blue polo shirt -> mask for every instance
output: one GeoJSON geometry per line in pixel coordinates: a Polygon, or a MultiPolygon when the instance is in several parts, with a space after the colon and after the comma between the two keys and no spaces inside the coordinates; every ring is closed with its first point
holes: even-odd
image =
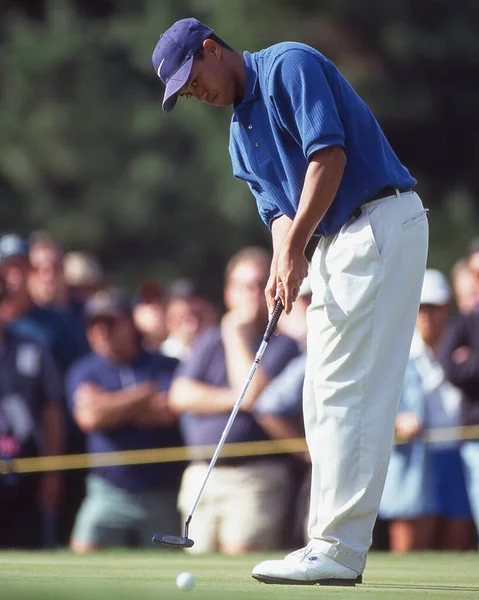
{"type": "MultiPolygon", "coordinates": [[[[121,364],[111,363],[101,356],[91,353],[73,365],[67,375],[67,392],[69,404],[73,413],[75,402],[75,393],[81,384],[88,382],[96,384],[108,392],[115,392],[127,387],[147,381],[156,381],[158,391],[167,391],[178,362],[174,359],[158,354],[141,351],[136,360],[129,364],[121,364]]],[[[127,425],[110,431],[93,431],[87,435],[87,448],[90,453],[181,446],[182,442],[178,427],[143,428],[127,425]]],[[[93,472],[117,487],[132,492],[154,491],[177,485],[183,469],[182,465],[177,463],[157,463],[159,464],[125,465],[93,468],[93,472]]]]}
{"type": "Polygon", "coordinates": [[[269,226],[275,218],[285,214],[293,220],[297,210],[309,159],[314,152],[332,146],[341,146],[345,151],[347,163],[336,197],[317,228],[317,234],[334,235],[351,216],[354,210],[388,185],[403,190],[412,188],[416,183],[394,153],[372,113],[331,61],[316,50],[303,44],[286,41],[253,54],[243,53],[246,78],[244,95],[241,103],[235,106],[231,122],[229,148],[235,177],[246,181],[256,199],[259,212],[264,222],[269,226]]]}
{"type": "MultiPolygon", "coordinates": [[[[198,337],[194,344],[190,358],[179,366],[177,376],[199,381],[215,387],[224,388],[230,387],[227,373],[225,351],[221,335],[221,328],[216,326],[207,330],[198,337]]],[[[181,427],[187,446],[217,444],[229,418],[231,411],[226,412],[200,415],[187,413],[181,417],[181,427]]],[[[272,337],[262,359],[261,365],[271,380],[280,373],[289,361],[298,355],[299,351],[296,342],[291,338],[282,334],[272,337]]],[[[268,436],[256,421],[252,413],[239,410],[228,436],[227,443],[268,440],[268,436]]],[[[252,458],[244,459],[220,458],[217,464],[238,464],[252,458]]],[[[251,349],[255,353],[261,342],[261,336],[252,345],[251,349]]]]}

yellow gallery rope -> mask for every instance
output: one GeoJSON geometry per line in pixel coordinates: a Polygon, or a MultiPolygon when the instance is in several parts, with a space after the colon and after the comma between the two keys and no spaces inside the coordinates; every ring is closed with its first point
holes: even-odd
{"type": "MultiPolygon", "coordinates": [[[[195,459],[209,460],[214,452],[216,445],[163,448],[83,454],[48,456],[7,460],[0,460],[0,474],[15,473],[26,473],[80,469],[104,466],[127,465],[189,461],[195,459]]],[[[305,452],[307,448],[304,438],[262,441],[225,444],[221,454],[222,457],[234,457],[257,456],[305,452]]],[[[461,440],[472,440],[479,439],[479,425],[470,426],[432,429],[425,432],[421,439],[427,442],[435,442],[461,440]]]]}

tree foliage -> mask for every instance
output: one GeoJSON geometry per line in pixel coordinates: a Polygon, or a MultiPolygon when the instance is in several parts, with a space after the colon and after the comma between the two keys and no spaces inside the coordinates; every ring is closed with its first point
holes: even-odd
{"type": "Polygon", "coordinates": [[[194,15],[210,24],[222,38],[238,50],[254,50],[288,38],[312,44],[334,60],[375,112],[397,153],[419,181],[419,190],[431,212],[431,264],[448,270],[478,228],[479,172],[477,162],[479,40],[473,27],[479,16],[479,5],[472,0],[452,3],[448,0],[370,0],[367,4],[350,0],[267,0],[115,0],[15,0],[0,2],[0,216],[3,231],[27,232],[39,228],[50,230],[66,248],[84,248],[96,251],[118,282],[133,287],[143,278],[155,276],[165,281],[180,275],[202,276],[218,285],[226,258],[239,247],[252,243],[269,244],[269,236],[256,214],[255,203],[244,184],[233,180],[227,147],[230,112],[183,101],[169,116],[161,111],[162,89],[151,66],[151,53],[160,33],[178,18],[194,15]]]}

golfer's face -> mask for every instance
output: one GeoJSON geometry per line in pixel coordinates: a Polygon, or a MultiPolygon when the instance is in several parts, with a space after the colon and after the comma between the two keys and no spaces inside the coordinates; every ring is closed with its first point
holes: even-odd
{"type": "Polygon", "coordinates": [[[201,102],[216,106],[227,106],[232,104],[235,100],[235,81],[232,73],[221,58],[222,54],[215,53],[213,48],[209,49],[205,47],[203,58],[194,60],[188,81],[179,91],[179,95],[187,98],[192,97],[201,102]]]}

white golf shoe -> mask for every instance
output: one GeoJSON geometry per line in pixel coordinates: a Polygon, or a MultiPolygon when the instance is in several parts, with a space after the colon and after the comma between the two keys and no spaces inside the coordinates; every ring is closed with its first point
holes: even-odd
{"type": "Polygon", "coordinates": [[[362,576],[355,571],[342,565],[314,550],[313,546],[307,546],[288,555],[283,560],[268,560],[257,565],[252,572],[252,577],[261,582],[269,584],[300,585],[305,585],[354,586],[362,581],[362,576]]]}

